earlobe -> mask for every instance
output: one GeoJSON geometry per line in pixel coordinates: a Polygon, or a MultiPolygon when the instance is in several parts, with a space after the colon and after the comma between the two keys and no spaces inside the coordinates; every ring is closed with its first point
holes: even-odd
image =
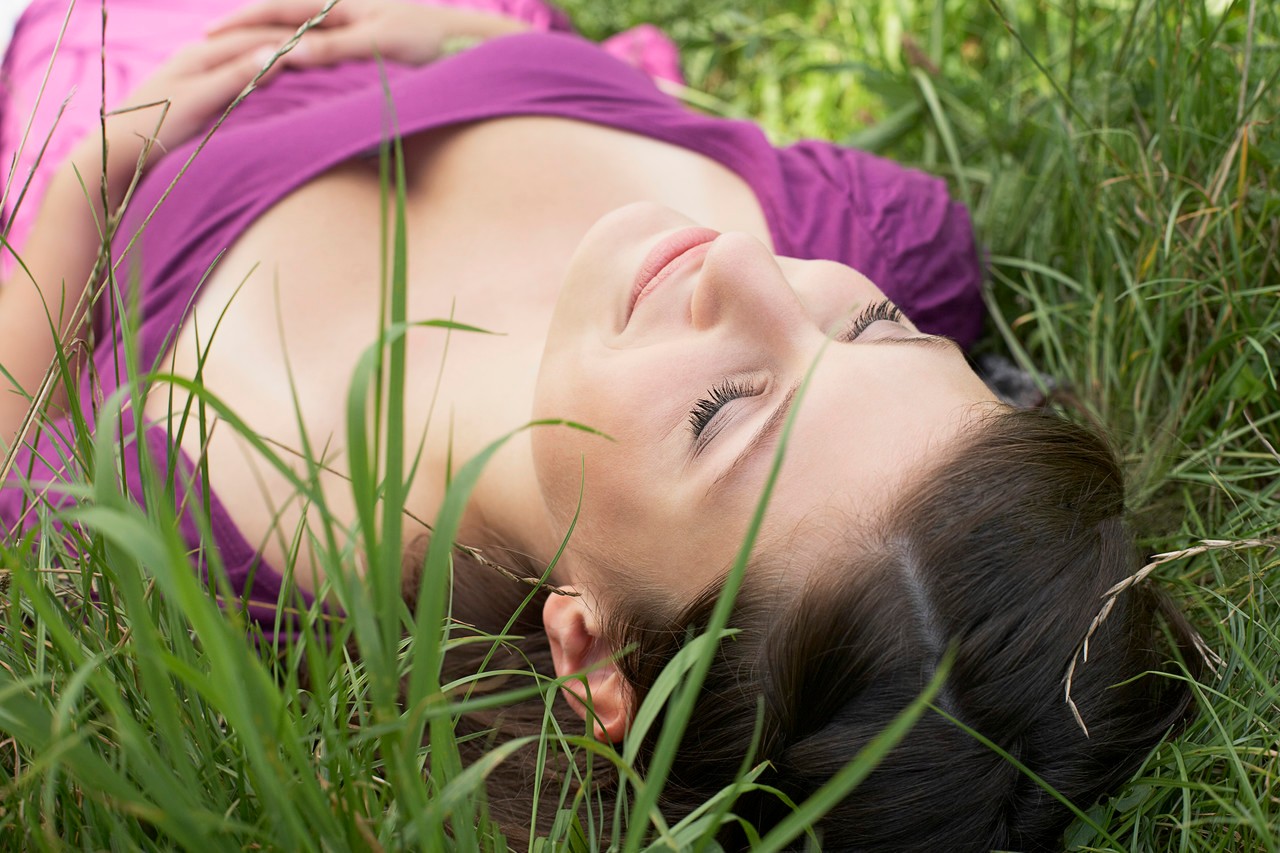
{"type": "Polygon", "coordinates": [[[631,717],[630,691],[613,658],[614,651],[600,635],[598,613],[594,600],[583,590],[571,587],[561,588],[581,595],[550,595],[543,608],[543,618],[557,677],[566,677],[580,672],[583,677],[565,682],[563,691],[571,707],[585,720],[589,712],[594,722],[595,736],[601,740],[617,743],[625,736],[631,717]],[[590,711],[586,702],[589,695],[590,711]]]}

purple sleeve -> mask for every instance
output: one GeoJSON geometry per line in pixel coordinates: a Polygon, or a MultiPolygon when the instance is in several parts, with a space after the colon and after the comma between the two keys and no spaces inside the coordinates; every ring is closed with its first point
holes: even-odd
{"type": "Polygon", "coordinates": [[[788,207],[781,227],[786,230],[789,245],[802,248],[808,257],[836,260],[856,268],[878,285],[925,332],[950,336],[968,349],[979,337],[985,312],[981,292],[983,268],[966,207],[951,199],[944,180],[870,154],[824,142],[806,141],[780,150],[788,207]]]}
{"type": "MultiPolygon", "coordinates": [[[[202,38],[205,26],[247,4],[251,0],[201,0],[197,3],[157,2],[153,0],[110,0],[106,57],[102,59],[102,10],[97,0],[76,3],[68,12],[69,0],[33,0],[19,19],[0,69],[0,193],[3,197],[0,226],[12,245],[21,248],[53,170],[68,157],[77,142],[98,123],[100,100],[104,97],[109,108],[116,105],[179,47],[202,38]]],[[[606,40],[602,49],[655,78],[683,82],[675,44],[657,28],[642,25],[606,40]]],[[[426,4],[451,5],[512,17],[544,32],[573,32],[572,23],[564,12],[546,0],[417,0],[426,4]]],[[[0,250],[0,277],[5,277],[15,264],[10,252],[0,250]]]]}
{"type": "MultiPolygon", "coordinates": [[[[203,503],[204,490],[196,467],[181,450],[172,448],[165,430],[156,426],[145,431],[141,442],[133,437],[122,444],[119,469],[123,476],[122,486],[140,506],[145,502],[139,443],[143,443],[157,471],[157,483],[175,481],[174,503],[169,506],[176,514],[180,533],[191,548],[191,557],[202,578],[208,578],[212,548],[216,551],[236,601],[222,601],[223,606],[244,605],[247,613],[268,635],[277,630],[295,638],[300,628],[287,606],[283,612],[276,607],[282,600],[290,606],[290,595],[297,595],[297,607],[309,607],[313,600],[309,593],[287,589],[280,572],[261,558],[257,548],[246,540],[215,493],[209,492],[207,509],[203,503]],[[200,514],[207,520],[212,539],[204,537],[200,514]],[[170,459],[178,467],[170,469],[170,459]]],[[[18,450],[9,476],[0,486],[0,536],[10,545],[43,523],[44,516],[51,516],[54,530],[67,531],[59,516],[61,510],[74,508],[77,500],[69,493],[84,481],[70,445],[71,426],[64,418],[50,423],[18,450]]],[[[74,552],[73,540],[64,544],[74,552]]]]}
{"type": "Polygon", "coordinates": [[[70,441],[71,427],[64,418],[45,425],[36,435],[28,436],[27,443],[17,449],[8,477],[0,486],[0,535],[9,543],[39,523],[42,512],[71,506],[75,503],[64,488],[68,478],[66,472],[76,468],[70,441]]]}

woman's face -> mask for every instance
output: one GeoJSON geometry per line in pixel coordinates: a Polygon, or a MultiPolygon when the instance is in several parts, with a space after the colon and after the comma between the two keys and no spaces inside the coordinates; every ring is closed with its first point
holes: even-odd
{"type": "Polygon", "coordinates": [[[926,473],[980,408],[997,402],[951,341],[920,334],[907,320],[894,318],[882,292],[860,273],[838,263],[781,258],[752,236],[706,230],[672,210],[647,203],[623,207],[603,217],[586,235],[571,261],[540,366],[534,416],[575,420],[609,435],[609,439],[565,427],[539,427],[531,436],[541,496],[560,535],[581,505],[579,520],[556,576],[563,582],[591,582],[599,566],[621,567],[636,579],[677,595],[694,595],[733,562],[765,483],[783,423],[809,366],[818,363],[799,410],[762,532],[762,541],[785,542],[796,566],[808,565],[847,536],[849,525],[880,510],[906,480],[926,473]]]}

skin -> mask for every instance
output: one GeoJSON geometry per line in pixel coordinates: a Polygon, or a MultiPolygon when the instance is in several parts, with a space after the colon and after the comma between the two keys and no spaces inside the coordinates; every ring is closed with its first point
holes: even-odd
{"type": "MultiPolygon", "coordinates": [[[[46,370],[54,359],[58,341],[69,342],[83,334],[85,287],[98,254],[102,222],[122,201],[139,162],[147,166],[158,160],[157,154],[189,138],[263,69],[260,53],[280,44],[289,35],[284,27],[248,26],[183,47],[103,119],[103,127],[82,140],[53,174],[29,236],[18,255],[23,260],[11,279],[0,283],[0,362],[11,379],[0,385],[0,446],[7,448],[19,434],[31,406],[29,400],[40,395],[46,370]]],[[[56,387],[45,390],[45,399],[54,411],[66,404],[65,391],[56,387]]]]}
{"type": "Polygon", "coordinates": [[[768,474],[782,423],[795,410],[789,444],[758,541],[784,550],[770,562],[785,566],[786,584],[795,585],[848,537],[850,524],[872,523],[896,493],[944,459],[976,416],[1000,403],[970,369],[960,349],[947,339],[922,334],[909,321],[880,319],[850,331],[850,319],[886,297],[867,277],[841,264],[779,257],[760,238],[744,232],[722,233],[675,261],[631,308],[637,284],[653,269],[645,261],[654,249],[697,224],[668,207],[641,203],[614,210],[592,225],[570,260],[542,355],[533,414],[568,417],[607,432],[611,440],[567,428],[537,430],[531,446],[542,503],[554,530],[567,530],[576,513],[579,517],[553,578],[576,597],[551,595],[542,614],[558,676],[581,674],[563,688],[568,701],[603,741],[622,741],[635,711],[635,696],[614,663],[617,654],[602,630],[614,587],[645,591],[669,602],[687,601],[718,580],[737,554],[768,474]],[[737,396],[716,410],[697,438],[690,427],[690,411],[727,377],[737,377],[737,396]]]}
{"type": "MultiPolygon", "coordinates": [[[[406,140],[409,318],[449,317],[498,332],[501,336],[410,334],[406,439],[423,450],[406,508],[418,520],[435,516],[450,467],[531,418],[568,418],[609,434],[608,439],[560,426],[519,432],[487,467],[463,519],[459,541],[481,546],[497,541],[543,566],[557,554],[581,498],[581,519],[552,580],[585,594],[551,598],[544,615],[559,674],[590,670],[613,653],[599,639],[601,603],[619,570],[665,595],[690,597],[730,564],[762,489],[777,437],[751,438],[767,423],[780,424],[792,391],[816,362],[762,534],[765,542],[788,542],[790,563],[803,572],[852,519],[870,519],[909,478],[925,476],[982,408],[997,404],[954,345],[919,334],[909,322],[877,321],[854,340],[838,340],[849,318],[885,297],[867,278],[841,264],[776,257],[760,204],[740,177],[700,154],[607,128],[547,117],[513,117],[417,135],[406,140]],[[715,229],[714,240],[688,255],[627,314],[636,276],[655,245],[697,223],[715,229]],[[729,377],[749,391],[717,412],[696,452],[689,412],[729,377]]],[[[192,321],[179,332],[169,357],[173,372],[192,377],[202,363],[203,382],[305,474],[288,449],[303,446],[299,422],[331,471],[320,477],[329,509],[343,526],[356,517],[345,476],[346,378],[377,327],[380,196],[376,164],[355,161],[336,167],[280,201],[241,235],[205,282],[192,321]]],[[[208,41],[185,49],[140,90],[132,102],[173,101],[166,149],[193,132],[263,66],[262,48],[277,44],[314,10],[314,1],[272,0],[216,25],[208,41]]],[[[317,65],[404,48],[407,62],[427,62],[450,34],[497,36],[511,28],[500,19],[366,0],[303,39],[284,64],[317,65]],[[402,41],[408,31],[434,34],[422,56],[402,41]]],[[[112,162],[94,161],[102,140],[89,140],[55,181],[26,250],[37,282],[84,282],[92,262],[95,209],[84,209],[75,174],[105,168],[114,186],[125,185],[141,133],[129,114],[110,123],[112,162]],[[85,249],[70,262],[57,237],[70,221],[85,249]]],[[[259,461],[232,429],[215,429],[205,445],[192,430],[182,447],[192,458],[208,453],[211,484],[244,534],[276,567],[286,564],[293,532],[315,511],[299,504],[286,478],[259,461]]],[[[17,324],[0,357],[33,390],[53,348],[34,308],[18,311],[19,291],[7,288],[0,312],[17,324]]],[[[609,666],[590,676],[602,737],[618,738],[629,719],[629,699],[609,666]]],[[[185,397],[153,392],[143,411],[157,422],[184,411],[185,397]]],[[[320,585],[304,539],[294,578],[305,589],[320,585]]],[[[27,408],[18,397],[0,416],[6,437],[14,433],[27,408]]]]}
{"type": "Polygon", "coordinates": [[[634,277],[648,251],[666,236],[696,223],[673,210],[638,203],[609,213],[586,234],[569,266],[543,354],[534,415],[570,417],[604,431],[613,441],[566,429],[539,430],[533,438],[534,461],[544,502],[555,523],[566,527],[583,491],[581,517],[561,577],[572,583],[594,583],[619,566],[677,598],[692,597],[732,561],[765,482],[777,441],[776,429],[758,441],[756,433],[796,403],[793,390],[816,361],[816,368],[796,416],[789,446],[762,533],[765,541],[787,541],[796,565],[806,564],[832,543],[832,519],[871,519],[910,477],[924,475],[978,412],[998,403],[950,340],[921,334],[909,321],[877,320],[851,341],[840,340],[852,316],[885,295],[860,273],[841,264],[777,257],[763,242],[745,233],[722,233],[703,250],[694,250],[626,316],[634,277]],[[689,424],[691,406],[727,377],[740,377],[745,396],[725,404],[697,441],[689,424]]]}

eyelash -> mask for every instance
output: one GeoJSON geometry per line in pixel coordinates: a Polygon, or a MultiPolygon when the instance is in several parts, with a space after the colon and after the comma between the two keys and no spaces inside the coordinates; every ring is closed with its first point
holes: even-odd
{"type": "Polygon", "coordinates": [[[695,439],[700,439],[710,423],[723,407],[734,400],[754,395],[757,391],[749,382],[733,378],[728,378],[711,388],[706,397],[697,401],[689,413],[689,427],[695,439]]]}
{"type": "Polygon", "coordinates": [[[906,317],[898,307],[888,300],[881,300],[867,306],[835,340],[842,342],[849,342],[855,339],[873,323],[882,320],[900,322],[906,317]]]}
{"type": "MultiPolygon", "coordinates": [[[[734,400],[755,395],[758,391],[750,382],[729,377],[710,389],[707,396],[697,401],[689,413],[688,425],[695,440],[701,440],[707,428],[722,408],[734,400]]],[[[836,339],[842,342],[848,342],[855,339],[873,323],[882,320],[899,322],[905,318],[900,309],[889,300],[881,300],[867,306],[836,339]]]]}

